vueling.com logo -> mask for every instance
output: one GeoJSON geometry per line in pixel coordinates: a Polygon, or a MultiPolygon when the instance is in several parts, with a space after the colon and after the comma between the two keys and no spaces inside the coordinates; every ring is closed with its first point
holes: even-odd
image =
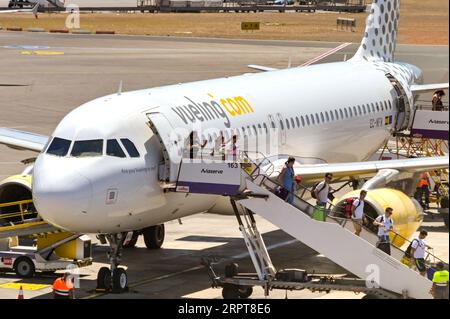
{"type": "Polygon", "coordinates": [[[172,109],[181,119],[186,125],[189,122],[194,123],[197,121],[203,122],[218,119],[224,119],[224,125],[228,128],[231,126],[230,117],[244,115],[250,113],[255,113],[250,103],[242,96],[238,96],[231,98],[224,98],[220,99],[220,102],[215,101],[213,95],[209,93],[208,95],[211,99],[210,101],[198,102],[194,102],[191,98],[184,96],[186,100],[186,104],[180,106],[172,107],[172,109]]]}

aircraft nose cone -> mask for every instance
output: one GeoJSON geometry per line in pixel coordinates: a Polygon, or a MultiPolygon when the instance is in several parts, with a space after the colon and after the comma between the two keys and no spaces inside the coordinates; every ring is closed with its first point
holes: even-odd
{"type": "Polygon", "coordinates": [[[92,186],[90,181],[76,170],[68,168],[64,165],[53,165],[57,163],[51,160],[47,161],[37,161],[34,169],[33,184],[33,197],[34,203],[41,217],[47,221],[63,229],[71,229],[73,224],[77,222],[83,214],[87,214],[92,200],[92,186]]]}

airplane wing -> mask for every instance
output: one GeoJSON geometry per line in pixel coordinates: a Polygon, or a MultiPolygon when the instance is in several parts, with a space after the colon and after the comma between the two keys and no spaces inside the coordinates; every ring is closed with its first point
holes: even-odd
{"type": "MultiPolygon", "coordinates": [[[[346,47],[350,45],[352,43],[344,43],[340,45],[308,61],[307,61],[300,66],[301,67],[309,65],[316,63],[333,54],[346,47]]],[[[268,66],[255,65],[251,64],[253,65],[248,65],[249,68],[254,69],[261,71],[271,71],[278,70],[277,68],[267,67],[268,66]]],[[[290,63],[289,61],[289,66],[287,67],[290,67],[290,63]]]]}
{"type": "Polygon", "coordinates": [[[429,84],[421,85],[412,85],[411,87],[411,91],[416,94],[431,92],[438,90],[448,89],[449,88],[449,84],[448,82],[446,83],[429,84]]]}
{"type": "Polygon", "coordinates": [[[22,150],[29,150],[33,151],[38,152],[42,151],[47,142],[49,138],[48,136],[41,135],[29,132],[21,131],[13,129],[5,128],[0,128],[0,144],[3,144],[11,148],[22,150]]]}
{"type": "MultiPolygon", "coordinates": [[[[335,182],[342,180],[348,180],[349,177],[357,179],[364,178],[371,178],[381,171],[391,170],[395,170],[399,173],[398,178],[403,174],[410,175],[416,173],[431,171],[437,169],[444,169],[449,167],[449,156],[443,156],[439,157],[433,157],[411,158],[395,160],[356,162],[341,163],[307,164],[298,164],[297,161],[294,167],[296,175],[301,175],[303,183],[308,184],[317,182],[323,180],[325,173],[332,173],[335,182]]],[[[275,172],[280,172],[286,159],[281,159],[272,163],[275,167],[275,172]]]]}

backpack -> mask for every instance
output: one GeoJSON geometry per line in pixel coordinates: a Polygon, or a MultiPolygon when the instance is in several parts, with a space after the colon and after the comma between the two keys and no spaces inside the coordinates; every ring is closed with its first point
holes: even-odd
{"type": "Polygon", "coordinates": [[[412,245],[414,241],[419,241],[416,239],[414,239],[408,246],[406,250],[405,249],[405,253],[404,256],[408,258],[411,258],[411,255],[412,245]]]}
{"type": "MultiPolygon", "coordinates": [[[[352,216],[352,208],[354,201],[358,198],[348,198],[344,201],[345,203],[344,210],[344,214],[345,218],[351,218],[352,216]]],[[[361,202],[360,200],[358,204],[356,207],[357,208],[360,206],[361,202]]]]}
{"type": "MultiPolygon", "coordinates": [[[[311,194],[312,198],[317,199],[315,192],[315,190],[320,183],[316,183],[318,184],[315,184],[311,191],[311,194]]],[[[326,183],[325,182],[321,188],[318,193],[319,193],[326,187],[326,183]]]]}

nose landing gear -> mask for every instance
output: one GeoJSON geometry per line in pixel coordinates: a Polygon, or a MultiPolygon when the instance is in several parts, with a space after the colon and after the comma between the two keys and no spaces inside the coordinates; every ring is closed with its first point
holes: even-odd
{"type": "Polygon", "coordinates": [[[120,293],[124,292],[128,290],[128,280],[126,271],[122,268],[117,267],[119,266],[121,259],[121,252],[123,247],[123,243],[125,238],[122,233],[115,234],[108,234],[104,236],[110,245],[110,249],[108,253],[108,258],[110,262],[110,269],[103,267],[99,270],[97,278],[97,287],[96,291],[101,292],[107,292],[120,293]]]}

